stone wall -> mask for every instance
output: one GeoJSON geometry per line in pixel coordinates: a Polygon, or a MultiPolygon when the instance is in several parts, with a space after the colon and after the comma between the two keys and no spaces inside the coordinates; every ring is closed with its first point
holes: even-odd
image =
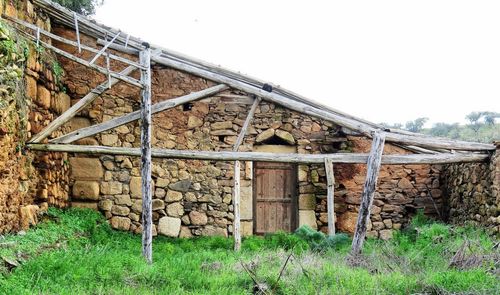
{"type": "MultiPolygon", "coordinates": [[[[233,163],[191,160],[164,160],[153,160],[153,208],[154,232],[170,236],[227,235],[232,234],[233,210],[232,203],[233,163]]],[[[140,162],[138,158],[119,156],[92,157],[73,154],[69,159],[71,175],[72,206],[98,209],[106,216],[113,228],[137,232],[141,231],[140,218],[142,206],[140,192],[140,162]]],[[[221,94],[184,106],[180,106],[153,116],[153,146],[157,148],[203,150],[231,150],[252,103],[252,99],[245,92],[227,91],[221,94]]],[[[368,152],[370,140],[344,135],[339,127],[328,122],[300,114],[264,101],[258,108],[240,151],[253,151],[271,148],[275,151],[292,151],[302,154],[312,154],[342,152],[368,152]]],[[[383,167],[373,213],[370,235],[388,239],[394,229],[401,227],[417,209],[424,209],[426,213],[439,216],[442,202],[439,180],[440,167],[408,165],[383,167]]],[[[327,231],[325,169],[320,165],[298,165],[298,206],[299,224],[327,231]]],[[[337,227],[342,231],[353,232],[364,178],[365,165],[335,165],[337,227]]],[[[138,90],[120,82],[72,120],[73,126],[83,127],[109,120],[140,108],[138,90]]],[[[215,85],[210,81],[156,65],[153,69],[153,103],[187,94],[215,85]]],[[[62,57],[60,61],[69,78],[63,81],[74,103],[107,78],[62,57]]],[[[140,125],[134,122],[77,142],[79,144],[98,144],[106,146],[139,147],[140,125]]],[[[243,235],[251,235],[253,228],[253,170],[251,161],[241,166],[242,205],[241,212],[243,235]]],[[[69,39],[75,39],[74,31],[55,26],[54,32],[69,39]]],[[[385,153],[406,153],[404,150],[388,145],[385,153]]],[[[75,49],[55,42],[55,45],[78,55],[75,49]]],[[[82,42],[93,45],[95,40],[82,36],[82,42]]],[[[90,59],[91,54],[81,53],[82,58],[90,59]]],[[[124,68],[112,62],[112,68],[124,68]]],[[[136,57],[119,54],[135,61],[136,57]]],[[[52,137],[62,134],[56,131],[52,137]]]]}
{"type": "Polygon", "coordinates": [[[466,224],[481,225],[490,229],[492,233],[500,234],[500,195],[499,191],[500,185],[500,143],[496,142],[497,149],[489,162],[481,163],[473,163],[446,165],[442,175],[444,188],[448,197],[446,203],[446,217],[449,222],[460,224],[466,224]]]}
{"type": "MultiPolygon", "coordinates": [[[[0,82],[0,189],[0,233],[26,229],[37,221],[38,210],[45,210],[49,205],[63,207],[68,203],[69,178],[67,158],[66,154],[47,153],[43,154],[33,153],[25,149],[25,143],[32,135],[38,132],[57,116],[68,108],[70,103],[69,97],[62,90],[58,79],[63,73],[57,71],[58,63],[49,52],[37,50],[35,45],[19,36],[5,21],[0,20],[2,34],[0,46],[2,50],[0,82]]],[[[50,30],[50,20],[36,13],[30,2],[24,1],[2,1],[0,3],[0,12],[34,23],[43,28],[50,30]]]]}

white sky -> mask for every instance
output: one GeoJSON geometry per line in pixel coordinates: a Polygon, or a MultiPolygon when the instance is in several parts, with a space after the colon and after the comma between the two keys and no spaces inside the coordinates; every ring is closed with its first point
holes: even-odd
{"type": "Polygon", "coordinates": [[[417,1],[270,1],[254,0],[250,1],[228,0],[197,1],[191,0],[106,0],[94,17],[99,21],[158,45],[275,83],[310,98],[351,114],[376,122],[404,122],[420,117],[429,117],[432,122],[464,122],[465,115],[472,111],[500,111],[500,1],[421,0],[417,1]]]}

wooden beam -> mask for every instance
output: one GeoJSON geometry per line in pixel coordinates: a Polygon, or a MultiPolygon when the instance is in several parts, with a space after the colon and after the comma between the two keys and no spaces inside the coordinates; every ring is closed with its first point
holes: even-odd
{"type": "MultiPolygon", "coordinates": [[[[135,86],[141,88],[143,87],[141,83],[137,80],[133,78],[114,72],[109,72],[106,68],[93,64],[91,64],[87,61],[77,57],[67,52],[40,40],[40,44],[44,47],[47,48],[60,55],[66,58],[83,65],[87,67],[91,68],[105,75],[109,75],[115,78],[135,86]]],[[[24,32],[20,31],[27,38],[33,41],[36,41],[36,38],[24,32]]]]}
{"type": "MultiPolygon", "coordinates": [[[[37,26],[22,20],[10,17],[6,15],[2,15],[2,17],[12,22],[30,29],[39,32],[48,37],[59,42],[75,47],[89,51],[89,52],[98,53],[99,51],[98,49],[88,46],[84,44],[80,44],[71,40],[64,38],[42,29],[37,26]]],[[[109,55],[110,58],[124,63],[139,68],[141,67],[139,63],[130,60],[114,54],[109,55]]],[[[135,51],[138,53],[135,55],[138,55],[139,51],[135,51]]]]}
{"type": "Polygon", "coordinates": [[[234,218],[233,226],[234,246],[234,251],[239,251],[241,248],[241,234],[240,211],[240,203],[241,187],[240,172],[241,166],[240,161],[235,161],[234,168],[234,179],[233,196],[234,218]]]}
{"type": "MultiPolygon", "coordinates": [[[[276,162],[314,164],[324,164],[324,158],[330,158],[333,163],[356,164],[366,164],[368,159],[368,154],[354,153],[318,154],[299,154],[252,152],[210,151],[176,150],[162,149],[156,149],[152,148],[152,157],[157,158],[191,159],[202,160],[227,161],[253,161],[276,162]]],[[[432,155],[424,154],[402,155],[386,155],[382,156],[382,164],[389,165],[414,164],[441,164],[471,162],[482,162],[491,157],[487,154],[477,154],[470,153],[466,154],[448,154],[432,155]]],[[[81,153],[97,155],[102,154],[132,156],[142,156],[139,148],[92,146],[61,144],[28,144],[27,147],[32,150],[55,152],[64,152],[81,153]]]]}
{"type": "MultiPolygon", "coordinates": [[[[138,110],[122,116],[114,118],[105,122],[74,131],[57,138],[50,140],[51,143],[70,143],[80,139],[94,135],[104,131],[109,130],[134,121],[140,119],[140,110],[138,110]]],[[[153,114],[169,109],[173,108],[179,105],[206,97],[228,89],[228,87],[224,85],[218,85],[200,91],[191,93],[187,95],[172,99],[167,100],[154,104],[151,109],[153,114]]]]}
{"type": "Polygon", "coordinates": [[[382,160],[382,156],[384,147],[385,137],[383,133],[376,132],[373,137],[372,145],[367,164],[367,173],[363,189],[356,227],[352,243],[351,254],[356,255],[360,254],[364,241],[366,235],[367,225],[369,221],[371,208],[373,201],[379,172],[382,160]]]}
{"type": "Polygon", "coordinates": [[[335,181],[333,167],[333,161],[329,158],[325,158],[325,167],[327,182],[327,206],[328,228],[328,236],[335,236],[335,219],[334,196],[334,187],[335,181]]]}
{"type": "Polygon", "coordinates": [[[89,63],[92,64],[102,55],[111,44],[113,44],[113,43],[120,34],[120,32],[118,32],[112,40],[111,40],[101,48],[94,57],[89,63]]]}
{"type": "MultiPolygon", "coordinates": [[[[241,247],[241,237],[240,210],[240,202],[241,188],[240,181],[241,183],[240,175],[241,163],[237,160],[234,164],[234,177],[233,196],[234,218],[233,226],[234,246],[234,251],[239,251],[241,247]]],[[[233,150],[235,152],[237,152],[246,134],[249,125],[252,120],[257,107],[261,100],[260,98],[256,98],[254,101],[240,132],[238,137],[234,145],[233,150]]]]}
{"type": "Polygon", "coordinates": [[[152,178],[151,173],[152,169],[151,158],[151,76],[150,64],[151,56],[151,51],[149,48],[141,52],[140,57],[140,62],[146,70],[141,69],[141,81],[143,85],[143,89],[141,91],[141,165],[142,187],[142,253],[148,263],[152,264],[152,193],[151,186],[152,178]]]}
{"type": "MultiPolygon", "coordinates": [[[[70,120],[78,113],[95,100],[99,96],[107,90],[108,90],[110,85],[114,86],[119,80],[115,78],[111,78],[111,80],[104,82],[91,91],[52,122],[40,132],[34,136],[29,142],[32,143],[38,143],[42,141],[49,136],[53,132],[70,120]]],[[[128,75],[132,73],[136,68],[132,66],[129,66],[120,73],[123,75],[128,75]]]]}

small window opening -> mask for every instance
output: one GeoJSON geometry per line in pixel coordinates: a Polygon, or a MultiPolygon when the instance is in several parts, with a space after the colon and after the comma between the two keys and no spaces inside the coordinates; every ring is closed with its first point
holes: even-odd
{"type": "Polygon", "coordinates": [[[183,105],[183,111],[189,111],[193,108],[193,104],[191,103],[186,103],[184,104],[183,105]]]}

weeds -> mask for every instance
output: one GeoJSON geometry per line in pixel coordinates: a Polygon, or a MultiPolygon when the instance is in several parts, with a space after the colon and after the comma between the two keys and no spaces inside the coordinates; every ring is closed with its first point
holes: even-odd
{"type": "Polygon", "coordinates": [[[234,253],[232,239],[219,237],[203,237],[191,239],[176,239],[156,237],[153,247],[153,265],[146,265],[141,255],[141,236],[111,230],[101,215],[93,211],[73,209],[66,211],[51,208],[42,223],[22,236],[12,235],[0,239],[0,257],[8,257],[11,263],[18,264],[0,274],[0,294],[209,294],[249,294],[256,290],[266,294],[410,294],[414,293],[439,294],[465,293],[470,294],[498,294],[500,290],[498,279],[498,260],[486,260],[463,267],[449,264],[453,261],[465,260],[472,254],[490,258],[498,254],[498,242],[479,229],[455,227],[416,217],[409,229],[395,234],[391,241],[368,240],[365,244],[363,262],[355,267],[350,266],[345,259],[350,247],[350,239],[342,234],[331,238],[307,228],[300,228],[296,234],[279,233],[262,237],[248,237],[243,240],[242,252],[234,253]]]}

